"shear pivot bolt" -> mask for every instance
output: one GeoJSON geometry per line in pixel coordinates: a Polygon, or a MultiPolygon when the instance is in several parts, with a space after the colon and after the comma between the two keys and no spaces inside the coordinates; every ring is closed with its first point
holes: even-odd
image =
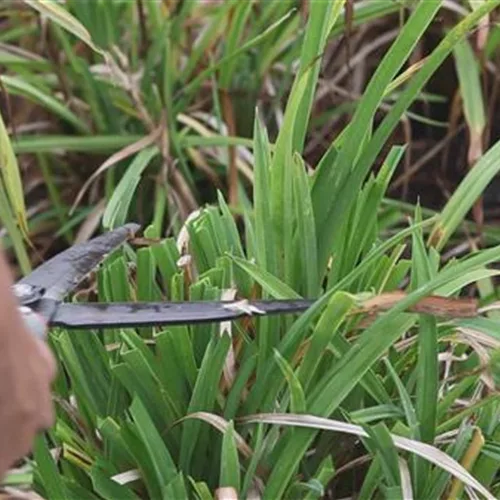
{"type": "Polygon", "coordinates": [[[12,288],[14,293],[18,300],[22,302],[23,304],[27,304],[35,301],[39,299],[42,295],[43,289],[32,285],[26,284],[21,284],[17,283],[19,284],[14,284],[12,288]]]}
{"type": "Polygon", "coordinates": [[[35,291],[33,286],[26,284],[14,284],[13,287],[14,294],[19,298],[26,298],[34,294],[35,291]]]}

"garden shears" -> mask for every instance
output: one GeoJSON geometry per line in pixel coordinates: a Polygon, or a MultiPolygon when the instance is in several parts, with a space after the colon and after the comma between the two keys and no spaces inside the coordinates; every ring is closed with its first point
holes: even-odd
{"type": "Polygon", "coordinates": [[[71,247],[42,264],[31,273],[20,280],[12,288],[19,302],[21,313],[30,330],[37,336],[43,338],[47,327],[56,326],[72,329],[87,328],[94,329],[172,325],[228,321],[254,314],[271,314],[301,312],[310,307],[314,301],[310,300],[265,300],[248,302],[239,300],[227,301],[157,302],[70,303],[63,300],[81,284],[79,283],[102,263],[108,255],[134,236],[140,226],[130,223],[83,243],[71,247]]]}

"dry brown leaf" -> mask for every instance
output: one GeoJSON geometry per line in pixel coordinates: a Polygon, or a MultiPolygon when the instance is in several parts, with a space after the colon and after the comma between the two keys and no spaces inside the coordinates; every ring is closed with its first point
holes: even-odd
{"type": "Polygon", "coordinates": [[[83,223],[80,227],[74,241],[74,244],[82,243],[90,239],[90,238],[97,229],[106,207],[106,202],[103,198],[94,208],[85,219],[83,223]]]}
{"type": "MultiPolygon", "coordinates": [[[[449,298],[437,296],[431,296],[422,299],[416,304],[409,308],[410,311],[420,313],[449,317],[474,317],[478,315],[478,303],[476,299],[470,298],[449,298]]],[[[357,313],[364,313],[372,315],[389,309],[408,296],[404,291],[396,291],[381,294],[366,300],[352,312],[357,313]]]]}
{"type": "MultiPolygon", "coordinates": [[[[230,423],[222,417],[213,413],[205,412],[201,412],[192,413],[178,420],[176,423],[180,423],[189,419],[198,419],[207,422],[222,433],[225,433],[230,423]]],[[[252,449],[241,436],[238,432],[234,431],[233,433],[237,448],[242,455],[246,458],[251,458],[253,451],[252,449]]]]}
{"type": "Polygon", "coordinates": [[[413,500],[414,496],[413,495],[412,484],[411,477],[407,461],[399,457],[398,462],[400,472],[401,482],[401,488],[403,495],[404,500],[413,500]]]}
{"type": "MultiPolygon", "coordinates": [[[[221,387],[224,391],[228,391],[233,385],[237,370],[235,353],[233,343],[231,342],[224,364],[223,370],[223,374],[221,382],[221,387]]],[[[220,322],[219,330],[219,334],[221,337],[227,333],[232,339],[232,328],[233,322],[231,321],[220,322]]],[[[234,287],[230,289],[224,290],[221,296],[221,300],[227,301],[231,301],[235,299],[237,291],[234,287]]]]}
{"type": "Polygon", "coordinates": [[[222,487],[215,490],[215,498],[218,500],[238,500],[238,497],[237,492],[234,488],[230,487],[222,487]]]}

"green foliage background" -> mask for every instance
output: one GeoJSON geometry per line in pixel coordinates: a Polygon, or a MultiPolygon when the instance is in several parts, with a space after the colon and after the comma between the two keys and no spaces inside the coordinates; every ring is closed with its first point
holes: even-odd
{"type": "MultiPolygon", "coordinates": [[[[428,294],[454,297],[475,285],[483,307],[494,303],[498,232],[487,227],[483,247],[458,258],[444,259],[444,249],[476,225],[463,221],[500,168],[498,142],[474,155],[473,165],[440,214],[386,200],[387,189],[405,153],[404,144],[386,147],[393,132],[425,92],[428,81],[449,56],[454,58],[471,145],[486,127],[480,67],[475,62],[470,33],[500,5],[498,0],[457,5],[454,20],[435,48],[415,65],[407,63],[434,20],[450,7],[441,1],[308,2],[307,13],[297,11],[295,2],[153,2],[105,1],[56,3],[24,0],[25,8],[7,8],[9,27],[0,37],[1,85],[11,98],[31,103],[52,126],[36,124],[34,133],[9,130],[0,122],[1,172],[0,219],[7,232],[4,238],[25,274],[31,267],[27,239],[57,226],[56,236],[71,244],[100,228],[111,229],[133,219],[143,223],[146,245],[118,250],[97,273],[96,291],[99,301],[214,300],[234,291],[242,298],[316,298],[315,304],[300,317],[258,317],[225,325],[200,325],[87,332],[52,331],[49,341],[58,356],[59,374],[54,390],[58,422],[47,435],[39,437],[26,467],[7,476],[5,485],[33,488],[47,498],[214,498],[223,486],[232,488],[240,498],[320,498],[328,491],[360,498],[458,498],[471,489],[488,498],[499,497],[499,399],[495,390],[499,319],[493,307],[476,318],[441,318],[407,311],[428,294]],[[385,52],[359,99],[349,104],[350,119],[311,171],[304,158],[321,65],[331,43],[344,32],[399,13],[402,21],[396,38],[385,52]],[[22,182],[16,155],[33,155],[46,189],[48,204],[31,215],[24,203],[33,196],[22,182]],[[399,289],[404,282],[408,296],[368,324],[354,311],[364,298],[399,289]],[[81,192],[80,154],[104,157],[94,176],[81,192]],[[274,88],[275,101],[262,103],[257,95],[266,84],[274,88]]],[[[491,58],[499,40],[497,28],[491,29],[484,53],[491,58]]]]}

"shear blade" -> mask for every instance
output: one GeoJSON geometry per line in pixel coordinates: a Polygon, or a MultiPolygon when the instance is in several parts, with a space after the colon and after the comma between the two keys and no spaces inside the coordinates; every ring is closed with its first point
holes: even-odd
{"type": "Polygon", "coordinates": [[[281,314],[302,312],[309,308],[314,302],[309,300],[272,300],[248,302],[246,306],[237,301],[162,302],[148,303],[90,303],[72,304],[68,303],[60,304],[51,320],[51,325],[69,328],[92,328],[101,329],[105,328],[173,325],[218,322],[234,320],[244,316],[266,314],[281,314]]]}
{"type": "Polygon", "coordinates": [[[30,274],[18,281],[17,285],[29,285],[36,288],[44,289],[43,299],[59,302],[79,284],[85,276],[89,274],[107,255],[126,241],[130,235],[138,230],[140,226],[131,223],[97,237],[87,242],[76,245],[62,252],[38,267],[30,274]]]}

